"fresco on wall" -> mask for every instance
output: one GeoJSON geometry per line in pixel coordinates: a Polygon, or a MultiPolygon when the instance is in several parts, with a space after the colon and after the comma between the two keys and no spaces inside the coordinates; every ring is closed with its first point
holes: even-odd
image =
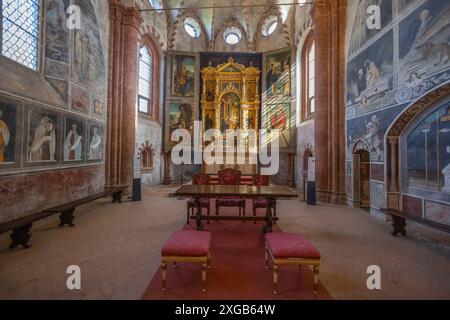
{"type": "Polygon", "coordinates": [[[94,8],[90,0],[75,0],[74,4],[80,7],[82,15],[81,30],[75,30],[73,37],[73,65],[72,80],[76,83],[98,95],[104,94],[105,89],[106,75],[104,54],[100,36],[99,28],[94,8]]]}
{"type": "Polygon", "coordinates": [[[272,138],[270,132],[271,129],[279,129],[280,131],[279,144],[280,148],[291,148],[290,126],[290,118],[291,116],[290,103],[280,103],[278,104],[269,104],[266,106],[265,117],[265,127],[269,130],[268,137],[270,142],[272,138]]]}
{"type": "Polygon", "coordinates": [[[11,164],[15,162],[16,150],[17,111],[17,106],[12,103],[2,100],[0,103],[0,167],[7,164],[11,164]]]}
{"type": "Polygon", "coordinates": [[[98,161],[103,160],[103,147],[104,145],[103,140],[104,132],[104,128],[103,124],[98,123],[94,122],[90,122],[89,125],[88,150],[87,154],[88,160],[93,161],[98,161]]]}
{"type": "Polygon", "coordinates": [[[175,55],[172,59],[172,79],[171,81],[172,95],[176,96],[189,97],[194,97],[195,77],[195,57],[191,56],[181,55],[175,55]]]}
{"type": "Polygon", "coordinates": [[[72,108],[78,111],[85,113],[89,113],[90,107],[90,97],[88,92],[74,85],[72,85],[72,108]]]}
{"type": "Polygon", "coordinates": [[[69,31],[67,27],[67,10],[70,0],[47,0],[46,3],[46,50],[45,54],[46,58],[62,62],[68,63],[69,50],[68,42],[69,44],[69,31]]]}
{"type": "Polygon", "coordinates": [[[398,0],[398,7],[399,13],[401,13],[406,10],[426,1],[428,0],[398,0]]]}
{"type": "Polygon", "coordinates": [[[279,96],[290,97],[291,93],[291,54],[290,50],[285,52],[271,54],[267,56],[266,65],[266,91],[267,97],[279,96]]]}
{"type": "MultiPolygon", "coordinates": [[[[188,130],[193,137],[193,114],[194,116],[192,105],[187,103],[175,102],[171,102],[169,106],[169,141],[173,131],[177,129],[184,129],[188,130]]],[[[171,144],[177,144],[172,142],[171,142],[171,144]]]]}
{"type": "Polygon", "coordinates": [[[347,159],[351,161],[354,144],[360,139],[362,139],[368,143],[370,150],[371,161],[380,162],[384,162],[384,137],[387,129],[394,120],[403,109],[405,105],[402,105],[360,117],[347,121],[347,159]]]}
{"type": "Polygon", "coordinates": [[[67,117],[65,120],[65,132],[63,150],[63,157],[64,161],[80,161],[84,160],[84,147],[86,139],[86,132],[85,123],[82,119],[67,117]]]}
{"type": "Polygon", "coordinates": [[[393,87],[393,33],[390,31],[378,40],[371,46],[362,52],[348,63],[347,74],[347,104],[352,104],[357,103],[369,110],[371,105],[384,98],[387,92],[391,91],[393,87]]]}
{"type": "Polygon", "coordinates": [[[67,80],[68,78],[69,68],[67,64],[57,62],[47,59],[46,58],[45,64],[45,68],[44,72],[46,76],[67,80]]]}
{"type": "Polygon", "coordinates": [[[59,148],[59,143],[58,145],[60,130],[60,116],[56,113],[39,108],[32,108],[29,113],[28,122],[28,135],[27,154],[29,163],[51,162],[55,162],[58,160],[59,148]]]}
{"type": "Polygon", "coordinates": [[[367,28],[367,20],[369,16],[367,13],[367,8],[372,5],[376,5],[380,7],[381,11],[381,29],[385,28],[388,24],[392,22],[392,1],[380,0],[360,0],[358,6],[354,24],[353,27],[352,35],[350,44],[349,55],[352,55],[368,41],[377,35],[381,31],[376,29],[370,30],[372,29],[367,28]]]}
{"type": "Polygon", "coordinates": [[[450,187],[445,185],[445,173],[450,174],[450,104],[447,103],[416,125],[415,129],[411,132],[407,138],[407,154],[408,184],[411,186],[430,188],[437,190],[442,190],[450,187]]]}
{"type": "Polygon", "coordinates": [[[105,109],[104,103],[101,101],[97,99],[94,99],[93,110],[93,114],[100,117],[103,117],[105,109]]]}
{"type": "Polygon", "coordinates": [[[61,98],[64,102],[67,102],[68,100],[68,82],[66,81],[61,80],[47,77],[46,78],[47,81],[50,85],[56,92],[61,98]]]}
{"type": "Polygon", "coordinates": [[[408,90],[407,94],[412,98],[418,97],[433,87],[441,83],[450,79],[450,74],[436,74],[439,72],[450,67],[450,2],[438,0],[429,0],[414,11],[399,24],[399,34],[400,46],[399,50],[400,60],[400,66],[399,83],[405,86],[404,91],[408,90]]]}

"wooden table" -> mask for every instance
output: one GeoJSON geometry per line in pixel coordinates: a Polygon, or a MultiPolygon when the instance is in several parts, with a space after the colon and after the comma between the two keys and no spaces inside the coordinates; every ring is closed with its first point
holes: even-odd
{"type": "Polygon", "coordinates": [[[265,220],[264,232],[272,232],[274,218],[272,214],[272,208],[275,204],[278,198],[297,198],[298,196],[297,192],[285,186],[265,186],[261,187],[253,186],[241,186],[219,185],[183,185],[176,190],[172,195],[179,197],[194,197],[197,208],[196,215],[196,220],[197,230],[203,230],[204,228],[202,221],[207,219],[216,220],[261,220],[261,218],[255,217],[221,216],[211,217],[201,215],[200,198],[232,197],[252,198],[266,198],[269,202],[269,206],[266,211],[266,215],[263,219],[265,220]]]}

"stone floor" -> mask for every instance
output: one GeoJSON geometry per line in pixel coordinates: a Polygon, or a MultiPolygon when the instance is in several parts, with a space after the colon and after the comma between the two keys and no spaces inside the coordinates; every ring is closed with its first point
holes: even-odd
{"type": "MultiPolygon", "coordinates": [[[[167,196],[172,189],[165,187],[143,189],[143,202],[138,203],[128,202],[118,205],[111,204],[106,200],[101,200],[77,210],[76,228],[57,229],[57,219],[51,218],[34,225],[32,241],[33,247],[28,250],[8,250],[8,234],[0,235],[0,299],[139,299],[159,265],[159,254],[162,243],[166,240],[172,231],[182,228],[185,221],[185,202],[167,196]],[[69,291],[66,286],[67,277],[66,270],[69,265],[81,266],[82,289],[78,291],[69,291]]],[[[301,232],[318,247],[322,254],[321,281],[335,299],[450,299],[450,236],[412,223],[408,225],[408,237],[391,237],[389,225],[382,219],[371,216],[368,212],[358,209],[322,205],[315,207],[308,207],[298,200],[280,201],[279,206],[280,225],[285,232],[301,232]],[[369,265],[378,265],[381,269],[381,290],[368,290],[366,286],[367,275],[366,270],[369,265]]]]}

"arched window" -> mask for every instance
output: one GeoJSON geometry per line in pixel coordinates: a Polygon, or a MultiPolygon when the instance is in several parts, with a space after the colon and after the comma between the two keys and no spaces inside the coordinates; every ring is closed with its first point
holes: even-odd
{"type": "Polygon", "coordinates": [[[153,146],[149,144],[148,140],[146,143],[142,145],[140,149],[141,157],[141,170],[144,171],[152,170],[154,167],[154,161],[153,157],[154,151],[153,146]]]}
{"type": "Polygon", "coordinates": [[[151,40],[146,36],[144,36],[142,45],[139,51],[138,72],[138,90],[137,105],[139,113],[153,119],[158,120],[158,89],[159,65],[158,56],[151,40]]]}
{"type": "Polygon", "coordinates": [[[302,64],[303,68],[302,87],[303,97],[302,101],[303,103],[303,117],[306,118],[310,117],[314,114],[315,110],[315,45],[313,40],[313,36],[311,33],[306,40],[303,51],[303,60],[302,64]]]}
{"type": "Polygon", "coordinates": [[[153,66],[153,58],[150,52],[146,46],[142,46],[139,52],[139,72],[138,95],[138,108],[139,112],[147,114],[151,114],[151,106],[152,84],[153,76],[152,72],[153,66]]]}
{"type": "Polygon", "coordinates": [[[37,71],[39,64],[39,43],[40,21],[40,0],[3,0],[1,3],[1,39],[1,55],[25,66],[37,71]]]}

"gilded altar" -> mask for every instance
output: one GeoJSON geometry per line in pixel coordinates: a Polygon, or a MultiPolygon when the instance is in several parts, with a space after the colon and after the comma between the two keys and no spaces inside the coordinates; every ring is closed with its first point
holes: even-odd
{"type": "MultiPolygon", "coordinates": [[[[251,65],[248,67],[237,63],[230,57],[227,62],[216,67],[209,66],[202,69],[202,86],[201,101],[202,123],[202,132],[211,129],[217,129],[224,133],[229,129],[255,129],[258,135],[259,113],[261,103],[259,89],[260,70],[251,65]]],[[[246,164],[204,165],[203,171],[208,174],[213,174],[222,169],[231,167],[242,171],[243,174],[252,174],[256,173],[256,164],[249,164],[246,160],[246,164]]],[[[246,152],[248,159],[248,146],[246,152]]],[[[258,137],[256,137],[256,143],[258,143],[258,137]]]]}

